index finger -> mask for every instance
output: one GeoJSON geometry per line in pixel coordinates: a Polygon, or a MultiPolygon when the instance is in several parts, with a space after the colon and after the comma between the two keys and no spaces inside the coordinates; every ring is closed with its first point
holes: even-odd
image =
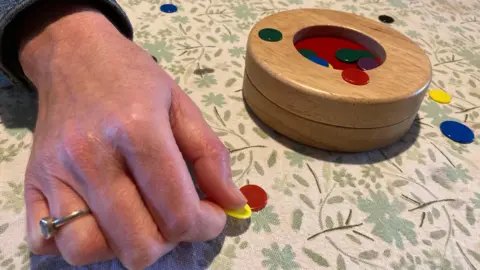
{"type": "Polygon", "coordinates": [[[207,201],[201,201],[195,188],[182,155],[179,150],[171,130],[167,112],[160,112],[151,116],[154,120],[149,120],[145,123],[141,121],[134,123],[132,127],[127,128],[129,131],[125,138],[121,140],[120,147],[121,151],[126,158],[129,167],[144,201],[160,232],[170,242],[178,243],[182,241],[193,242],[213,239],[221,233],[226,223],[226,215],[218,205],[207,201]]]}
{"type": "Polygon", "coordinates": [[[198,183],[201,189],[207,196],[224,209],[240,209],[246,205],[247,201],[245,197],[233,182],[231,173],[229,152],[204,119],[200,110],[193,102],[178,86],[174,86],[172,92],[172,103],[170,115],[170,120],[175,138],[180,149],[187,160],[194,166],[195,176],[198,183]]]}

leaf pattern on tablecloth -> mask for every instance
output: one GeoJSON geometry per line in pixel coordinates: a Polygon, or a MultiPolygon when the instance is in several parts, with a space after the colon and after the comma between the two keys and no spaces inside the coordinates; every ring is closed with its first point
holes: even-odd
{"type": "Polygon", "coordinates": [[[405,205],[398,199],[390,201],[385,192],[381,191],[374,192],[370,190],[370,198],[365,199],[359,197],[357,206],[360,210],[369,214],[366,222],[375,224],[372,233],[381,238],[386,242],[391,243],[395,243],[396,247],[400,249],[404,249],[404,241],[408,240],[411,244],[416,245],[418,241],[416,233],[413,229],[414,227],[414,223],[399,216],[405,209],[405,205]]]}
{"type": "MultiPolygon", "coordinates": [[[[172,0],[180,8],[177,13],[167,14],[159,12],[159,6],[167,1],[145,0],[119,0],[135,27],[135,41],[158,60],[200,108],[208,123],[230,151],[233,182],[238,185],[255,184],[262,186],[269,196],[266,209],[254,214],[249,222],[229,221],[225,237],[209,242],[203,252],[198,252],[190,245],[182,245],[172,258],[180,268],[245,269],[480,269],[480,233],[478,229],[480,217],[480,89],[480,1],[372,0],[359,1],[349,0],[206,0],[172,0]],[[310,148],[286,139],[261,123],[245,105],[241,91],[244,73],[245,46],[250,29],[261,18],[284,10],[314,7],[352,12],[375,20],[382,14],[391,15],[395,20],[391,27],[405,34],[421,47],[430,58],[433,70],[432,88],[441,88],[453,96],[452,103],[446,105],[434,102],[426,97],[412,128],[398,143],[382,149],[359,154],[340,154],[310,148]],[[451,119],[464,122],[475,131],[476,141],[469,145],[458,144],[445,138],[439,130],[440,122],[451,119]]],[[[0,250],[0,269],[29,269],[29,254],[25,244],[23,186],[24,171],[31,145],[36,103],[24,98],[29,95],[12,87],[4,78],[0,77],[0,238],[3,244],[0,250]]]]}

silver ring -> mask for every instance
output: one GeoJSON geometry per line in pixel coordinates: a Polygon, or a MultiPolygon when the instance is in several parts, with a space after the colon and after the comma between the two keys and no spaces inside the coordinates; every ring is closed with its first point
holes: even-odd
{"type": "Polygon", "coordinates": [[[90,209],[85,209],[87,210],[82,210],[73,212],[66,216],[56,219],[52,217],[46,217],[41,219],[39,223],[40,223],[41,232],[43,236],[47,239],[49,239],[55,235],[60,227],[73,220],[80,217],[90,213],[90,209]]]}

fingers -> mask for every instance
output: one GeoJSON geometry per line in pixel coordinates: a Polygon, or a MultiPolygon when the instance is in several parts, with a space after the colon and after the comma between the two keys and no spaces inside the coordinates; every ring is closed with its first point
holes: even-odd
{"type": "Polygon", "coordinates": [[[199,109],[182,90],[175,85],[172,96],[172,103],[170,116],[174,135],[178,145],[187,160],[193,164],[197,181],[203,192],[211,199],[224,208],[229,209],[236,209],[241,208],[247,203],[246,199],[232,181],[230,165],[230,156],[228,151],[223,144],[205,121],[199,109]]]}
{"type": "Polygon", "coordinates": [[[190,226],[186,227],[187,229],[184,234],[180,239],[187,242],[201,242],[211,240],[217,237],[223,230],[225,226],[227,219],[225,212],[216,204],[209,201],[203,200],[199,202],[200,206],[195,216],[191,216],[193,221],[190,221],[190,226]]]}
{"type": "Polygon", "coordinates": [[[126,158],[138,187],[147,206],[163,236],[170,242],[193,242],[213,239],[220,234],[225,225],[226,217],[222,209],[214,204],[200,200],[194,186],[185,163],[173,136],[167,114],[159,114],[155,116],[155,124],[149,124],[149,121],[133,121],[127,129],[127,135],[120,144],[121,151],[126,158]]]}
{"type": "MultiPolygon", "coordinates": [[[[98,262],[113,259],[113,254],[94,217],[92,214],[87,214],[71,221],[60,227],[54,238],[57,246],[61,254],[66,261],[72,265],[84,265],[98,262]]],[[[55,218],[63,217],[75,211],[87,209],[88,207],[81,197],[61,180],[52,180],[47,195],[51,216],[55,218]]]]}
{"type": "Polygon", "coordinates": [[[28,179],[25,184],[24,193],[26,208],[27,230],[27,240],[29,248],[34,254],[41,255],[60,255],[54,239],[46,240],[42,234],[39,225],[41,219],[50,215],[47,201],[39,189],[28,183],[28,179]]]}
{"type": "Polygon", "coordinates": [[[123,265],[129,269],[143,269],[149,266],[173,249],[177,245],[174,243],[169,243],[163,238],[140,196],[133,181],[126,175],[123,172],[114,177],[105,175],[105,184],[94,189],[90,189],[89,200],[89,204],[95,212],[99,221],[100,226],[108,240],[110,246],[123,265]]]}
{"type": "Polygon", "coordinates": [[[97,138],[90,138],[93,140],[85,140],[83,135],[79,137],[73,133],[63,139],[66,150],[60,157],[67,162],[77,177],[70,185],[75,187],[88,204],[111,250],[127,269],[144,269],[152,264],[175,247],[175,243],[169,243],[163,238],[145,205],[134,182],[126,173],[123,160],[120,154],[113,146],[102,145],[98,148],[97,138]]]}

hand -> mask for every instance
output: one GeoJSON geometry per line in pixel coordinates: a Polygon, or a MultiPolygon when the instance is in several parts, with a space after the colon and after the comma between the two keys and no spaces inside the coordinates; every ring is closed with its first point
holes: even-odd
{"type": "Polygon", "coordinates": [[[25,182],[25,195],[27,208],[28,242],[32,252],[39,254],[60,254],[72,265],[84,265],[117,257],[128,269],[139,269],[149,266],[172,249],[181,241],[190,242],[209,240],[221,234],[227,218],[222,208],[237,209],[247,204],[245,198],[231,180],[229,153],[204,120],[198,108],[153,60],[150,55],[122,36],[104,16],[86,7],[67,7],[69,16],[60,16],[25,40],[20,50],[20,60],[25,73],[38,88],[39,108],[32,152],[28,165],[25,182]],[[61,228],[53,240],[45,240],[39,231],[39,220],[47,216],[60,217],[88,207],[93,213],[75,220],[61,228]],[[186,166],[184,159],[193,164],[197,183],[210,200],[200,200],[186,166]]]}

